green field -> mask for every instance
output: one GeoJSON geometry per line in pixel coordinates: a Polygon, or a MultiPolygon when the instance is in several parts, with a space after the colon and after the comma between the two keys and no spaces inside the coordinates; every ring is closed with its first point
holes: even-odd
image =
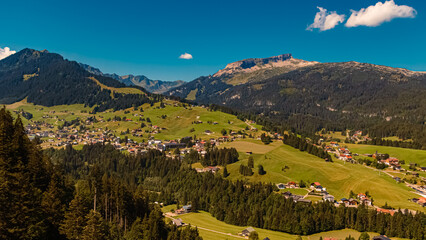
{"type": "Polygon", "coordinates": [[[421,166],[426,166],[426,150],[419,150],[404,148],[391,147],[383,146],[370,145],[350,144],[345,144],[353,153],[366,154],[368,153],[371,154],[375,153],[377,151],[380,153],[388,153],[391,157],[395,157],[401,160],[405,160],[406,164],[413,162],[418,164],[421,166]]]}
{"type": "MultiPolygon", "coordinates": [[[[175,218],[181,218],[184,223],[190,224],[193,226],[197,226],[204,240],[234,239],[245,239],[236,235],[248,227],[243,227],[231,225],[218,220],[210,215],[209,213],[202,211],[198,213],[192,213],[181,215],[175,218]]],[[[286,240],[294,240],[298,236],[280,232],[256,228],[255,229],[259,234],[259,238],[263,239],[268,236],[271,240],[277,240],[281,239],[286,240]]]]}
{"type": "MultiPolygon", "coordinates": [[[[155,139],[166,140],[170,140],[179,139],[186,136],[197,136],[197,138],[208,139],[222,136],[221,131],[223,129],[236,131],[244,131],[248,125],[235,116],[217,111],[213,112],[201,107],[184,107],[179,103],[171,101],[165,101],[165,108],[159,108],[159,103],[153,105],[145,104],[142,107],[144,112],[132,108],[115,112],[109,111],[93,114],[88,113],[93,109],[80,104],[70,105],[64,105],[49,107],[39,106],[28,103],[24,100],[7,106],[9,110],[22,110],[32,113],[33,117],[32,121],[37,121],[41,120],[54,125],[58,126],[63,124],[63,120],[70,121],[77,118],[84,119],[91,116],[95,116],[99,120],[103,119],[103,122],[99,121],[88,128],[104,128],[112,129],[116,135],[122,137],[126,136],[131,139],[138,141],[145,141],[152,135],[155,139]],[[152,123],[144,122],[147,126],[143,128],[143,137],[134,137],[130,134],[120,135],[125,131],[139,128],[142,122],[138,118],[150,119],[152,123]],[[149,125],[161,127],[165,129],[156,134],[145,133],[145,130],[153,130],[149,125]],[[133,121],[106,121],[115,116],[124,117],[133,121]],[[203,121],[199,124],[193,124],[192,121],[203,121]],[[210,135],[205,134],[206,130],[212,131],[210,135]],[[43,116],[48,116],[48,118],[43,118],[43,116]]],[[[254,135],[259,135],[260,132],[246,131],[254,135]]],[[[24,124],[31,122],[24,118],[24,124]]]]}
{"type": "MultiPolygon", "coordinates": [[[[333,163],[326,162],[322,159],[298,150],[278,142],[273,143],[269,146],[265,146],[258,140],[258,146],[252,149],[257,149],[257,153],[253,152],[255,167],[253,176],[245,177],[238,173],[240,163],[247,164],[248,155],[244,153],[240,154],[240,161],[227,166],[228,171],[231,175],[227,178],[234,180],[241,179],[246,179],[250,181],[258,181],[268,183],[285,183],[289,181],[294,181],[298,182],[302,180],[309,183],[317,181],[327,188],[327,191],[338,199],[349,196],[351,190],[357,193],[369,191],[373,198],[375,205],[381,206],[387,203],[396,208],[406,208],[425,211],[422,207],[408,200],[419,196],[403,184],[399,184],[386,174],[367,168],[364,165],[345,163],[336,159],[333,163]],[[264,176],[258,175],[256,166],[262,164],[266,172],[264,176]],[[274,146],[273,150],[263,154],[259,153],[272,146],[274,146]],[[289,169],[282,170],[284,166],[288,166],[289,169]]],[[[252,144],[252,142],[239,141],[232,143],[239,151],[243,148],[244,152],[247,144],[252,144]],[[241,149],[238,146],[242,145],[241,149]]]]}
{"type": "MultiPolygon", "coordinates": [[[[204,240],[244,239],[237,236],[237,234],[247,227],[243,227],[227,224],[212,217],[209,213],[202,211],[198,213],[192,213],[181,215],[174,218],[181,218],[185,224],[191,224],[193,227],[197,226],[200,234],[204,240]]],[[[344,239],[350,235],[358,239],[360,235],[360,232],[350,229],[342,229],[344,230],[339,230],[319,233],[307,236],[302,236],[302,240],[319,240],[320,237],[327,238],[325,237],[340,239],[344,239]]],[[[259,234],[259,239],[263,239],[267,237],[272,240],[295,240],[298,236],[281,232],[256,228],[255,229],[259,234]]],[[[376,233],[369,233],[370,237],[380,235],[376,233]]],[[[399,238],[391,238],[395,240],[399,238]]]]}

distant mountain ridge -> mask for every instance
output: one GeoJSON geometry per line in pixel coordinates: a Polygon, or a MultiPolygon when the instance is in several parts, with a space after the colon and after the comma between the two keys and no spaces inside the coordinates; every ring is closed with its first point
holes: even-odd
{"type": "Polygon", "coordinates": [[[165,92],[173,88],[178,87],[184,84],[186,82],[181,80],[171,81],[152,80],[147,77],[143,75],[136,75],[138,76],[130,75],[125,75],[121,76],[117,74],[106,74],[101,71],[97,68],[95,68],[89,65],[80,63],[80,65],[88,71],[94,74],[102,76],[110,77],[119,81],[123,83],[128,86],[137,86],[142,87],[148,91],[154,93],[160,94],[165,92]]]}

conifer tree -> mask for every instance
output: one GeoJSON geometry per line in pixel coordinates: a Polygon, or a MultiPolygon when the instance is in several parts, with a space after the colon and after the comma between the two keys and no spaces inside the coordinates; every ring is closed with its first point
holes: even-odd
{"type": "Polygon", "coordinates": [[[100,214],[94,210],[90,210],[89,214],[86,217],[86,221],[87,223],[83,230],[82,235],[82,240],[101,240],[108,239],[108,230],[107,225],[100,214]]]}
{"type": "MultiPolygon", "coordinates": [[[[42,215],[41,200],[41,190],[35,187],[39,186],[32,175],[32,171],[28,165],[30,156],[34,150],[31,142],[25,133],[20,117],[18,117],[14,123],[11,114],[3,107],[0,111],[0,208],[0,239],[14,239],[37,238],[43,238],[46,233],[45,227],[42,223],[43,219],[42,215]]],[[[34,153],[33,158],[40,157],[34,153]]],[[[40,158],[33,160],[41,162],[40,158]]],[[[42,165],[34,167],[39,169],[42,165]]],[[[38,169],[33,170],[38,172],[38,169]]]]}
{"type": "Polygon", "coordinates": [[[252,156],[249,156],[248,161],[248,167],[253,168],[254,168],[254,160],[252,156]]]}
{"type": "Polygon", "coordinates": [[[71,202],[68,210],[65,214],[65,218],[60,227],[60,233],[66,235],[68,239],[73,240],[78,240],[82,239],[81,235],[83,232],[84,226],[86,225],[86,221],[85,216],[86,216],[87,208],[84,203],[83,198],[77,192],[75,196],[71,202]]]}
{"type": "Polygon", "coordinates": [[[224,167],[223,176],[225,178],[229,176],[229,174],[226,166],[224,167]]]}

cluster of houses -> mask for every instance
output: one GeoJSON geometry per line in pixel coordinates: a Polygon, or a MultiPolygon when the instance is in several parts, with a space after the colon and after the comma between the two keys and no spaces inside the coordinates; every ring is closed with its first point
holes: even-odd
{"type": "Polygon", "coordinates": [[[350,140],[354,142],[365,141],[369,141],[372,139],[366,136],[363,136],[363,132],[361,131],[355,131],[353,135],[349,137],[349,141],[350,140]]]}
{"type": "MultiPolygon", "coordinates": [[[[309,194],[313,194],[315,195],[322,196],[322,200],[325,201],[331,202],[338,206],[342,204],[347,207],[357,207],[362,204],[369,206],[373,206],[373,202],[372,202],[371,198],[364,193],[357,194],[356,198],[348,198],[350,199],[344,198],[340,199],[340,201],[336,201],[334,196],[330,194],[326,191],[326,188],[322,186],[319,182],[314,182],[309,187],[311,191],[309,194]]],[[[292,198],[294,202],[299,202],[310,203],[311,201],[303,198],[306,196],[301,195],[293,194],[289,191],[286,192],[282,193],[285,198],[288,199],[292,198]]],[[[281,183],[276,185],[279,189],[294,188],[298,188],[298,185],[294,182],[290,182],[286,184],[281,183]]],[[[426,199],[421,197],[419,205],[421,203],[425,204],[426,199]]]]}
{"type": "Polygon", "coordinates": [[[194,169],[199,173],[208,172],[214,173],[213,174],[217,173],[220,169],[219,167],[215,166],[209,166],[205,168],[198,168],[194,169]]]}
{"type": "Polygon", "coordinates": [[[292,181],[288,182],[287,184],[281,183],[276,184],[276,185],[278,188],[279,189],[287,189],[285,188],[295,189],[299,188],[299,186],[296,182],[292,181]]]}
{"type": "Polygon", "coordinates": [[[346,199],[348,198],[342,198],[339,203],[340,204],[342,204],[347,207],[357,207],[362,204],[366,205],[367,206],[373,206],[372,200],[365,194],[363,193],[359,193],[356,198],[352,198],[346,199]]]}
{"type": "Polygon", "coordinates": [[[393,157],[389,157],[389,158],[384,160],[380,160],[380,162],[386,165],[391,167],[396,170],[400,170],[402,169],[400,163],[398,159],[393,157]]]}

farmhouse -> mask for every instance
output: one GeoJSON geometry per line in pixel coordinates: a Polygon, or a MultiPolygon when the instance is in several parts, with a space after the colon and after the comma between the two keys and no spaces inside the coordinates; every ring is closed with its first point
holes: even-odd
{"type": "Polygon", "coordinates": [[[280,184],[277,184],[278,189],[285,189],[286,187],[286,185],[282,183],[278,183],[280,184]]]}
{"type": "Polygon", "coordinates": [[[321,192],[326,191],[326,188],[322,187],[320,183],[319,182],[315,182],[311,184],[310,188],[315,191],[317,192],[321,192]]]}
{"type": "Polygon", "coordinates": [[[288,182],[287,185],[288,188],[298,188],[298,187],[297,183],[296,183],[292,181],[290,182],[288,182]]]}
{"type": "Polygon", "coordinates": [[[379,208],[376,209],[378,213],[385,213],[389,214],[393,216],[394,215],[396,211],[394,210],[379,208]]]}
{"type": "Polygon", "coordinates": [[[250,233],[255,231],[255,230],[253,227],[249,227],[245,229],[238,235],[247,237],[251,234],[250,233]]]}
{"type": "Polygon", "coordinates": [[[174,219],[172,220],[173,224],[177,226],[178,227],[185,225],[184,224],[181,218],[177,218],[179,219],[174,219]]]}
{"type": "Polygon", "coordinates": [[[391,240],[391,239],[384,235],[381,235],[373,237],[373,240],[391,240]]]}
{"type": "Polygon", "coordinates": [[[323,197],[324,202],[325,201],[334,202],[334,196],[329,194],[325,195],[323,197]]]}
{"type": "Polygon", "coordinates": [[[358,200],[351,198],[350,199],[342,198],[341,200],[341,204],[343,204],[347,207],[357,207],[359,204],[358,200]]]}

